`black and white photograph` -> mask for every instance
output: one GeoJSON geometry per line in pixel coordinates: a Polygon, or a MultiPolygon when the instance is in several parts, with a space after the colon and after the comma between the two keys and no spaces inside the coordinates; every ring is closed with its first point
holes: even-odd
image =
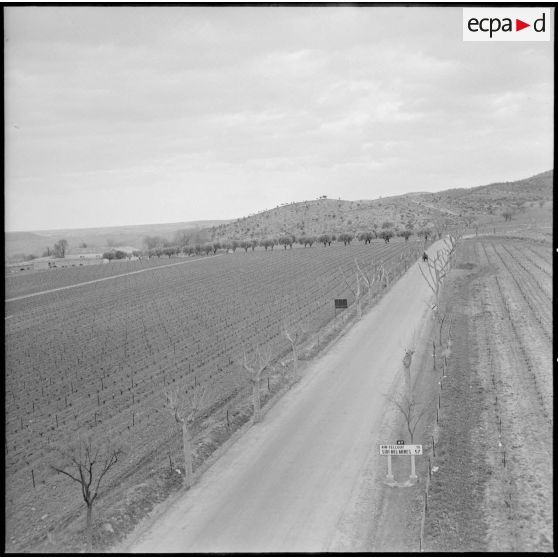
{"type": "Polygon", "coordinates": [[[165,3],[4,3],[4,222],[5,298],[4,553],[21,555],[186,554],[195,555],[553,553],[553,295],[554,27],[553,3],[165,3]]]}

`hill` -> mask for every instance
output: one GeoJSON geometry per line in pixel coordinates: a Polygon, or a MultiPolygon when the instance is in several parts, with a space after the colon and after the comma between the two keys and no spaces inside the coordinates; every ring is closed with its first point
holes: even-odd
{"type": "Polygon", "coordinates": [[[101,252],[120,246],[144,248],[144,238],[158,236],[182,246],[188,238],[191,245],[214,241],[261,239],[289,234],[296,237],[311,236],[379,230],[386,223],[393,229],[418,229],[429,227],[441,219],[452,221],[462,218],[481,223],[508,210],[519,212],[529,207],[553,201],[553,171],[549,170],[526,179],[510,182],[495,183],[471,188],[450,189],[436,193],[418,192],[370,200],[352,201],[326,198],[283,204],[274,208],[231,221],[196,221],[175,223],[26,232],[9,232],[5,234],[6,261],[27,260],[29,255],[39,256],[62,237],[69,242],[69,254],[82,251],[101,252]]]}
{"type": "Polygon", "coordinates": [[[398,229],[411,228],[417,229],[432,226],[435,221],[441,219],[455,220],[461,217],[479,220],[488,215],[499,215],[506,209],[517,211],[530,205],[552,201],[553,170],[532,177],[514,182],[498,183],[471,188],[452,189],[436,193],[412,193],[373,200],[350,201],[321,198],[314,200],[287,204],[210,228],[209,233],[211,240],[220,241],[241,240],[255,238],[277,237],[288,233],[296,237],[347,232],[355,233],[380,229],[385,222],[398,229]]]}
{"type": "Polygon", "coordinates": [[[435,204],[438,208],[452,211],[462,215],[471,214],[475,216],[499,214],[506,209],[519,210],[523,207],[527,207],[542,202],[552,201],[553,195],[553,171],[549,170],[529,178],[511,182],[496,183],[467,189],[453,189],[435,193],[426,193],[419,196],[420,200],[427,203],[435,204]]]}

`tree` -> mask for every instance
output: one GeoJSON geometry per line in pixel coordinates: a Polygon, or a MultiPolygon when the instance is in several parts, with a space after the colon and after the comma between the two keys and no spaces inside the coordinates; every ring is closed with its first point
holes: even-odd
{"type": "Polygon", "coordinates": [[[164,248],[170,245],[169,241],[165,238],[158,236],[146,236],[144,239],[144,244],[148,250],[159,248],[164,248]]]}
{"type": "Polygon", "coordinates": [[[301,340],[305,332],[300,327],[294,326],[288,326],[285,322],[283,325],[283,331],[285,336],[291,345],[293,356],[293,372],[295,380],[299,378],[298,365],[298,354],[297,345],[301,340]]]}
{"type": "MultiPolygon", "coordinates": [[[[457,242],[460,237],[449,235],[449,238],[444,240],[445,248],[438,251],[435,257],[431,257],[424,262],[419,262],[419,269],[422,275],[435,297],[435,303],[432,309],[439,326],[439,337],[438,341],[440,348],[442,344],[442,337],[443,325],[448,311],[442,311],[440,304],[440,292],[443,281],[450,269],[450,265],[454,258],[457,242]]],[[[436,342],[433,338],[433,355],[434,369],[436,369],[436,342]]]]}
{"type": "Polygon", "coordinates": [[[430,257],[424,262],[419,262],[419,269],[423,277],[435,296],[435,309],[438,308],[440,291],[442,283],[449,270],[449,261],[444,250],[438,250],[438,251],[435,257],[430,257]]]}
{"type": "Polygon", "coordinates": [[[370,232],[363,232],[358,235],[358,240],[360,241],[364,241],[365,244],[370,244],[372,239],[373,239],[373,234],[370,232]]]}
{"type": "Polygon", "coordinates": [[[178,385],[164,390],[165,403],[164,406],[172,415],[181,428],[183,444],[183,452],[185,465],[184,484],[184,488],[188,488],[192,486],[193,482],[193,457],[192,453],[193,427],[194,423],[203,409],[206,401],[206,386],[199,384],[187,388],[183,382],[178,385]]]}
{"type": "Polygon", "coordinates": [[[410,443],[413,444],[414,438],[414,434],[418,425],[418,424],[428,409],[428,405],[421,406],[416,403],[412,397],[406,395],[395,398],[390,398],[391,401],[403,416],[407,430],[410,436],[410,443]]]}
{"type": "Polygon", "coordinates": [[[414,353],[414,349],[406,349],[405,354],[403,359],[404,375],[405,385],[407,393],[407,397],[411,399],[411,380],[410,369],[412,361],[412,357],[414,353]]]}
{"type": "Polygon", "coordinates": [[[342,269],[339,268],[343,276],[343,279],[355,298],[355,302],[357,311],[357,318],[361,319],[362,315],[361,302],[361,296],[362,292],[360,286],[360,276],[358,268],[358,263],[357,266],[357,270],[355,276],[355,288],[353,288],[347,279],[342,269]]]}
{"type": "Polygon", "coordinates": [[[348,233],[343,233],[339,235],[338,234],[337,239],[339,242],[343,242],[345,246],[350,245],[350,244],[354,237],[352,234],[348,233]]]}
{"type": "Polygon", "coordinates": [[[283,246],[286,251],[287,247],[288,247],[292,248],[293,240],[294,240],[292,236],[290,235],[285,235],[278,238],[278,244],[283,245],[283,246]]]}
{"type": "Polygon", "coordinates": [[[383,239],[386,242],[384,243],[389,243],[390,237],[391,239],[394,235],[394,232],[391,230],[382,230],[382,231],[379,235],[379,237],[383,239]]]}
{"type": "Polygon", "coordinates": [[[434,229],[437,235],[437,238],[440,239],[444,236],[448,229],[451,223],[451,220],[447,218],[442,216],[437,217],[433,218],[434,229]]]}
{"type": "Polygon", "coordinates": [[[410,236],[413,234],[411,230],[407,229],[405,229],[399,233],[399,237],[400,236],[404,238],[406,242],[408,241],[410,236]]]}
{"type": "Polygon", "coordinates": [[[55,257],[60,258],[64,258],[67,251],[69,245],[67,241],[68,240],[62,239],[55,243],[53,250],[54,254],[55,257]]]}
{"type": "Polygon", "coordinates": [[[322,234],[322,235],[318,237],[318,241],[324,245],[324,247],[328,245],[331,245],[331,238],[330,236],[326,234],[322,234]]]}
{"type": "Polygon", "coordinates": [[[262,374],[269,365],[271,361],[271,351],[269,348],[263,349],[257,345],[251,360],[247,359],[246,350],[243,351],[243,357],[242,366],[248,380],[252,386],[253,414],[253,422],[258,423],[261,419],[260,385],[262,374]]]}
{"type": "Polygon", "coordinates": [[[65,447],[54,448],[59,457],[58,461],[50,466],[54,471],[66,476],[80,485],[83,499],[87,507],[86,526],[88,538],[88,551],[91,552],[93,545],[93,522],[92,515],[94,503],[98,497],[100,485],[104,477],[117,463],[123,451],[121,447],[116,447],[109,441],[94,442],[91,437],[84,438],[80,437],[77,441],[65,447]]]}
{"type": "Polygon", "coordinates": [[[249,241],[241,241],[240,245],[241,249],[242,247],[245,251],[246,254],[250,246],[251,245],[249,241]]]}
{"type": "Polygon", "coordinates": [[[509,221],[511,221],[513,216],[513,212],[511,210],[507,210],[502,213],[502,214],[506,222],[509,221]]]}
{"type": "Polygon", "coordinates": [[[366,285],[368,293],[368,302],[371,303],[372,301],[372,288],[373,284],[377,281],[378,277],[378,273],[377,266],[375,266],[370,270],[366,270],[361,267],[355,257],[355,264],[358,272],[364,281],[366,285]]]}
{"type": "Polygon", "coordinates": [[[253,239],[251,242],[251,247],[253,252],[258,245],[259,245],[259,241],[257,239],[253,239]]]}
{"type": "Polygon", "coordinates": [[[102,254],[103,259],[108,259],[110,263],[115,257],[115,255],[114,251],[109,251],[102,254]]]}

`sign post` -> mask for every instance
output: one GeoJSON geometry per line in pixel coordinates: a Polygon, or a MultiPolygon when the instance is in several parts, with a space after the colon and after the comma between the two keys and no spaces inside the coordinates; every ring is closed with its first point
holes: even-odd
{"type": "Polygon", "coordinates": [[[396,445],[380,445],[380,455],[386,455],[388,458],[388,470],[386,479],[390,484],[394,484],[394,478],[392,470],[392,464],[391,457],[394,455],[409,455],[411,458],[411,472],[409,480],[413,484],[417,479],[415,464],[415,455],[422,455],[422,445],[405,445],[402,440],[398,440],[396,445]]]}
{"type": "Polygon", "coordinates": [[[418,477],[417,478],[415,467],[415,454],[411,454],[411,471],[410,480],[412,481],[416,481],[418,477]]]}
{"type": "Polygon", "coordinates": [[[388,454],[388,470],[387,474],[386,479],[388,482],[392,482],[394,481],[394,477],[392,473],[392,467],[391,454],[388,454]]]}
{"type": "Polygon", "coordinates": [[[335,320],[337,314],[337,310],[339,309],[343,310],[348,308],[348,306],[347,299],[334,299],[334,309],[335,307],[334,314],[334,318],[335,320]]]}

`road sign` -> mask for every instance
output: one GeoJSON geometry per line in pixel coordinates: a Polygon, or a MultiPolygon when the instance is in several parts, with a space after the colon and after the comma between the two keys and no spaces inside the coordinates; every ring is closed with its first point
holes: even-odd
{"type": "Polygon", "coordinates": [[[404,440],[397,440],[397,445],[403,445],[405,444],[404,440]]]}
{"type": "Polygon", "coordinates": [[[380,455],[422,455],[422,445],[380,445],[380,455]]]}
{"type": "Polygon", "coordinates": [[[334,299],[335,309],[346,309],[348,308],[347,299],[334,299]]]}

